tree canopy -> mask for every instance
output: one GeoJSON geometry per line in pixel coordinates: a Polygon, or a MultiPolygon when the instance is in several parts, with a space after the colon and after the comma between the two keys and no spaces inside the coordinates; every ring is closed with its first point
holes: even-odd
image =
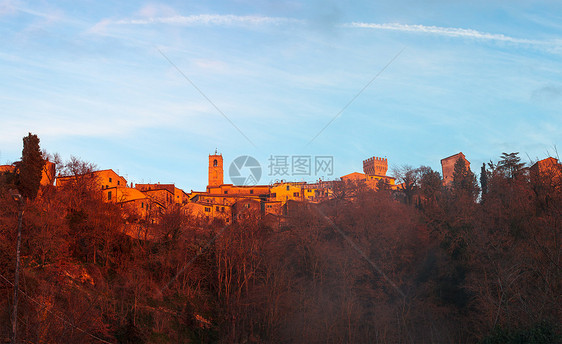
{"type": "Polygon", "coordinates": [[[518,177],[522,174],[525,163],[521,163],[521,159],[518,155],[520,152],[508,153],[503,152],[500,161],[499,159],[498,165],[499,171],[503,173],[508,179],[514,179],[518,177]]]}

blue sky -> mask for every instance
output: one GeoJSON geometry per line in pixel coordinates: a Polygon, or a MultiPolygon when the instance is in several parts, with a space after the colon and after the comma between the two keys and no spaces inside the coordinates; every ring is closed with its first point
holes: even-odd
{"type": "MultiPolygon", "coordinates": [[[[462,151],[478,174],[481,162],[496,161],[502,152],[520,152],[525,161],[552,155],[562,136],[562,4],[558,1],[358,1],[351,4],[333,1],[188,1],[107,3],[98,1],[34,1],[0,0],[0,163],[9,163],[21,157],[22,139],[29,131],[41,137],[41,147],[66,159],[72,155],[117,171],[133,182],[175,183],[186,191],[204,189],[207,181],[207,156],[217,148],[225,158],[225,169],[239,155],[252,155],[263,165],[262,184],[279,177],[268,175],[268,158],[272,155],[334,156],[334,177],[362,170],[362,160],[374,155],[388,158],[390,166],[427,165],[440,171],[440,159],[462,151]],[[339,113],[332,123],[319,133],[339,113]]],[[[304,178],[313,182],[320,174],[304,178]]],[[[304,177],[285,178],[299,181],[304,177]]]]}

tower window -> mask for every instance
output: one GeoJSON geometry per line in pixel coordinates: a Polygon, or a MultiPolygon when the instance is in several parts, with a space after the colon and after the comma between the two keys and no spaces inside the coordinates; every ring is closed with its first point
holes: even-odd
{"type": "Polygon", "coordinates": [[[218,166],[218,162],[216,158],[213,162],[213,167],[217,167],[218,166]]]}

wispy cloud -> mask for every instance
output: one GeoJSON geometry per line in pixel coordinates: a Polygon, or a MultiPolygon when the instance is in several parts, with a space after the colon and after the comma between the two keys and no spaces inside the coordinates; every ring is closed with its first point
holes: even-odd
{"type": "Polygon", "coordinates": [[[346,27],[385,30],[419,33],[425,33],[443,36],[469,38],[475,39],[497,41],[507,42],[521,44],[543,45],[548,43],[544,41],[521,38],[517,38],[501,34],[483,32],[471,29],[433,26],[403,24],[397,23],[375,23],[354,22],[345,25],[346,27]]]}
{"type": "Polygon", "coordinates": [[[22,2],[17,0],[0,0],[0,17],[4,16],[13,15],[21,13],[37,17],[41,17],[46,19],[50,21],[56,21],[61,20],[63,16],[61,11],[50,9],[36,10],[31,8],[27,6],[22,2]]]}
{"type": "Polygon", "coordinates": [[[161,17],[152,17],[136,19],[125,19],[116,21],[115,24],[128,25],[170,24],[171,25],[190,26],[205,25],[226,26],[247,25],[276,25],[299,22],[297,19],[281,17],[255,16],[221,15],[215,14],[200,14],[187,16],[177,15],[161,17]]]}
{"type": "Polygon", "coordinates": [[[562,87],[555,85],[547,85],[532,91],[532,99],[538,101],[554,101],[562,98],[562,87]]]}
{"type": "Polygon", "coordinates": [[[4,1],[0,1],[0,16],[2,16],[12,14],[17,12],[17,5],[15,1],[13,0],[2,0],[4,1]]]}

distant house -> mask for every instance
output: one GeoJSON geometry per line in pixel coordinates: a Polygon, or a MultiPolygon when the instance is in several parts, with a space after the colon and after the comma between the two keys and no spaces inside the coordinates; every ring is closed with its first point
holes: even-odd
{"type": "Polygon", "coordinates": [[[115,187],[126,187],[127,185],[126,179],[119,175],[111,169],[105,169],[107,170],[94,171],[79,175],[67,176],[58,176],[56,179],[56,186],[59,187],[63,186],[69,183],[75,182],[81,179],[81,177],[87,177],[92,179],[102,190],[115,187]]]}
{"type": "Polygon", "coordinates": [[[305,197],[305,191],[303,187],[305,183],[303,182],[283,182],[274,184],[270,189],[271,200],[279,201],[283,204],[290,200],[302,201],[305,197]]]}
{"type": "Polygon", "coordinates": [[[150,198],[153,202],[157,204],[163,209],[165,209],[175,204],[176,204],[174,194],[168,188],[158,189],[149,189],[145,190],[139,189],[137,184],[135,188],[150,198]]]}
{"type": "Polygon", "coordinates": [[[118,204],[129,209],[139,216],[140,219],[148,219],[153,206],[150,198],[142,192],[136,189],[128,187],[126,179],[111,169],[94,171],[79,175],[67,176],[60,176],[56,178],[56,187],[63,187],[73,183],[84,181],[91,183],[101,191],[102,199],[105,202],[118,204]]]}
{"type": "Polygon", "coordinates": [[[232,206],[227,204],[207,203],[198,201],[194,201],[184,205],[183,208],[186,214],[192,217],[201,219],[206,221],[210,221],[216,219],[221,220],[227,224],[232,222],[232,206]]]}
{"type": "Polygon", "coordinates": [[[153,206],[153,204],[147,195],[136,189],[127,187],[115,186],[113,187],[107,187],[102,190],[104,201],[118,204],[123,207],[127,207],[130,211],[134,211],[138,215],[140,219],[148,219],[149,215],[149,212],[153,206]]]}
{"type": "Polygon", "coordinates": [[[262,209],[261,202],[255,199],[242,199],[236,202],[235,202],[232,208],[233,221],[240,221],[244,219],[253,219],[261,217],[262,213],[262,209]]]}
{"type": "Polygon", "coordinates": [[[145,193],[157,194],[165,198],[165,202],[163,198],[162,200],[167,206],[171,204],[186,204],[188,201],[188,195],[181,189],[176,187],[175,184],[165,184],[156,183],[152,184],[135,184],[135,188],[145,193]],[[167,193],[157,191],[165,191],[169,192],[167,193]]]}

